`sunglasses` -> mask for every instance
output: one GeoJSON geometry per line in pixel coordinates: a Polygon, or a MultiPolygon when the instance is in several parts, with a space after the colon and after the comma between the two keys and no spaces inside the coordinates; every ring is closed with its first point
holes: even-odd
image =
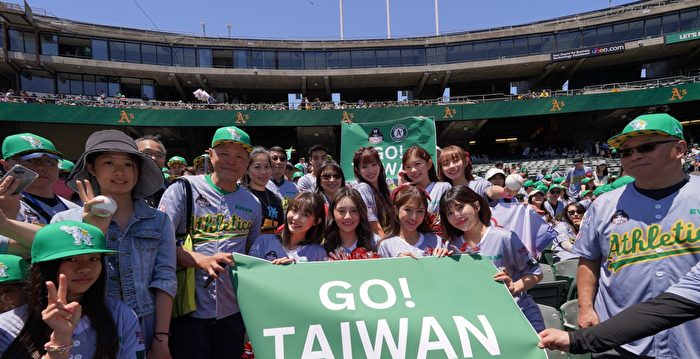
{"type": "Polygon", "coordinates": [[[341,176],[338,174],[324,174],[320,177],[324,180],[331,180],[335,178],[336,179],[341,179],[341,176]]]}
{"type": "Polygon", "coordinates": [[[584,214],[583,211],[575,210],[571,210],[573,211],[567,211],[567,214],[570,216],[577,214],[582,215],[584,214]]]}
{"type": "Polygon", "coordinates": [[[656,149],[657,145],[674,142],[678,142],[678,140],[666,140],[664,141],[658,141],[646,143],[638,146],[622,149],[622,148],[618,151],[622,158],[630,157],[635,149],[638,153],[648,153],[653,151],[656,149]]]}

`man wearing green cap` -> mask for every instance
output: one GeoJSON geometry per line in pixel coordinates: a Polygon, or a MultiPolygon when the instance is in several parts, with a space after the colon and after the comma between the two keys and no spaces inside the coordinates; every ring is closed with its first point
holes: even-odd
{"type": "MultiPolygon", "coordinates": [[[[700,178],[686,175],[682,170],[681,161],[687,148],[682,126],[676,119],[665,113],[638,116],[626,126],[621,133],[611,138],[608,143],[619,151],[624,172],[636,180],[600,195],[589,208],[581,226],[580,237],[574,245],[574,252],[580,256],[577,278],[579,302],[579,326],[586,328],[606,320],[628,307],[660,295],[671,285],[677,282],[700,261],[700,242],[697,237],[700,230],[700,212],[698,202],[700,190],[700,178]]],[[[700,333],[700,322],[692,321],[653,336],[637,340],[605,354],[621,357],[632,355],[647,357],[680,358],[696,357],[700,350],[700,341],[694,340],[700,333]]]]}
{"type": "Polygon", "coordinates": [[[262,210],[260,202],[247,188],[237,185],[248,167],[249,154],[252,149],[248,134],[233,125],[217,129],[208,152],[214,173],[202,175],[187,176],[168,187],[160,201],[159,208],[170,216],[178,233],[177,262],[181,267],[195,267],[195,311],[172,320],[171,352],[175,358],[221,358],[240,357],[243,351],[245,329],[230,278],[226,273],[233,262],[232,252],[245,253],[248,245],[259,236],[262,222],[262,210]],[[185,250],[182,245],[188,232],[192,239],[193,250],[185,250]],[[208,277],[216,278],[205,287],[208,277]],[[187,186],[191,187],[191,196],[187,192],[187,186]]]}
{"type": "Polygon", "coordinates": [[[187,162],[183,157],[179,156],[173,156],[168,160],[167,165],[169,169],[171,178],[177,178],[183,175],[187,168],[187,162]]]}
{"type": "Polygon", "coordinates": [[[5,171],[9,171],[13,166],[19,164],[37,173],[38,177],[31,183],[24,192],[19,195],[12,195],[16,185],[5,188],[0,184],[0,207],[7,217],[30,223],[45,224],[49,223],[52,217],[57,213],[78,206],[71,202],[58,196],[53,192],[53,188],[59,177],[59,161],[62,155],[49,140],[37,135],[29,133],[22,133],[5,137],[2,146],[2,164],[5,171]]]}

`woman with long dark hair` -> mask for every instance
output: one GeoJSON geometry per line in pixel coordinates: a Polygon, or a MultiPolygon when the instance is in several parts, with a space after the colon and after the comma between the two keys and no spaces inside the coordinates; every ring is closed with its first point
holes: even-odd
{"type": "Polygon", "coordinates": [[[266,187],[272,175],[272,164],[270,154],[264,147],[254,147],[249,156],[249,163],[243,181],[243,185],[247,187],[253,195],[255,195],[261,203],[263,218],[261,233],[266,234],[273,234],[284,221],[284,215],[282,201],[278,194],[266,187]]]}
{"type": "Polygon", "coordinates": [[[142,334],[136,314],[123,302],[105,297],[106,273],[102,256],[116,252],[107,249],[105,237],[97,227],[82,222],[64,221],[47,225],[37,232],[32,245],[32,263],[29,287],[28,303],[0,315],[0,351],[3,359],[45,358],[55,359],[81,356],[85,358],[135,358],[143,355],[144,347],[142,334]]]}
{"type": "Polygon", "coordinates": [[[447,182],[453,186],[466,185],[489,201],[495,202],[502,196],[505,189],[501,186],[492,185],[489,181],[482,179],[475,179],[472,170],[472,164],[469,153],[458,146],[451,145],[442,149],[438,158],[438,164],[437,168],[439,180],[447,182]]]}
{"type": "Polygon", "coordinates": [[[356,187],[366,206],[368,219],[373,232],[382,237],[390,223],[392,215],[391,213],[392,207],[389,199],[390,195],[390,191],[386,181],[386,173],[378,152],[374,147],[361,147],[354,153],[353,160],[353,171],[358,183],[356,187]]]}
{"type": "Polygon", "coordinates": [[[402,158],[403,174],[405,180],[420,187],[428,193],[428,200],[427,213],[433,214],[438,212],[439,203],[443,193],[451,188],[451,184],[444,182],[440,182],[437,176],[434,163],[429,154],[425,149],[417,145],[413,145],[407,149],[402,158]]]}
{"type": "Polygon", "coordinates": [[[361,247],[369,251],[374,251],[378,237],[372,232],[368,218],[368,211],[360,194],[357,190],[344,187],[338,190],[332,199],[329,208],[328,215],[329,219],[325,231],[323,244],[327,252],[330,254],[340,249],[348,255],[356,248],[361,247]]]}
{"type": "Polygon", "coordinates": [[[552,245],[554,260],[556,262],[564,260],[577,258],[580,256],[573,254],[573,245],[578,236],[583,216],[586,210],[582,204],[578,203],[571,203],[566,205],[562,217],[562,221],[559,221],[555,227],[555,230],[559,233],[552,245]]]}

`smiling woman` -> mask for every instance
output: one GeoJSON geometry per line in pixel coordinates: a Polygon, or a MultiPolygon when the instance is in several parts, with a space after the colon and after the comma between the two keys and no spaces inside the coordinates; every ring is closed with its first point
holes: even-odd
{"type": "Polygon", "coordinates": [[[272,175],[272,166],[270,154],[267,150],[261,147],[255,147],[249,156],[250,161],[243,181],[244,185],[257,197],[261,204],[264,219],[262,225],[261,233],[266,234],[271,234],[275,233],[284,220],[284,215],[280,196],[266,187],[268,184],[272,175]]]}

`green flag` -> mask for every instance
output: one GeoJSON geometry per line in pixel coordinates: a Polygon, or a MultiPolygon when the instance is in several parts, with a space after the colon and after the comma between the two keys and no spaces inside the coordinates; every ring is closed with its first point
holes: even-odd
{"type": "Polygon", "coordinates": [[[504,285],[493,280],[496,269],[488,258],[465,255],[446,258],[427,257],[419,259],[401,258],[301,263],[283,266],[243,255],[234,254],[235,264],[231,274],[242,315],[257,358],[462,358],[546,358],[544,351],[537,348],[538,337],[504,285]]]}
{"type": "Polygon", "coordinates": [[[408,117],[402,119],[368,123],[343,123],[341,135],[341,166],[347,181],[354,180],[352,161],[354,152],[361,147],[374,146],[378,151],[386,172],[386,179],[396,179],[400,170],[403,153],[412,145],[418,145],[426,149],[435,163],[436,139],[436,131],[433,119],[425,117],[408,117]]]}

